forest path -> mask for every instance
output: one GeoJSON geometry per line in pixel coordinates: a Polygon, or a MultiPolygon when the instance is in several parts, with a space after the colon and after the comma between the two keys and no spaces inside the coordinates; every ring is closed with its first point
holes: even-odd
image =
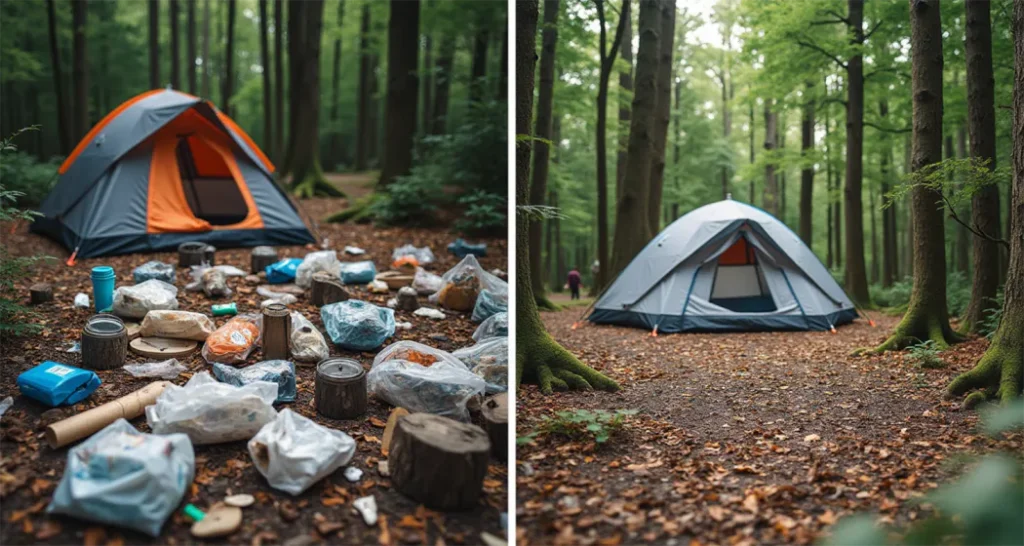
{"type": "Polygon", "coordinates": [[[373,192],[379,175],[378,171],[365,171],[367,172],[347,173],[324,173],[325,179],[348,196],[349,200],[353,201],[373,192]]]}
{"type": "MultiPolygon", "coordinates": [[[[955,375],[970,368],[988,344],[984,339],[965,343],[941,355],[950,365],[942,370],[921,370],[901,353],[861,358],[847,356],[852,349],[880,343],[899,318],[872,315],[879,323],[874,329],[861,319],[835,333],[807,332],[662,335],[653,339],[646,330],[588,325],[572,330],[581,310],[574,308],[541,315],[551,334],[587,364],[611,376],[623,386],[619,393],[578,392],[543,397],[533,385],[520,388],[518,396],[518,435],[526,435],[554,411],[578,409],[639,409],[618,438],[596,450],[590,442],[545,436],[518,449],[518,528],[526,544],[649,542],[686,545],[692,537],[703,543],[810,543],[840,516],[862,511],[874,511],[891,520],[908,520],[921,510],[906,501],[931,488],[952,470],[948,463],[970,449],[989,449],[996,443],[976,435],[977,416],[942,398],[945,387],[955,375]]],[[[1021,450],[1021,434],[1009,439],[1010,449],[1021,450]]]]}

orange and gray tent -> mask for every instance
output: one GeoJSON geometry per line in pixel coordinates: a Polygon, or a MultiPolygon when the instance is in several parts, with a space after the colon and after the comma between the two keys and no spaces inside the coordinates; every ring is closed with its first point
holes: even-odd
{"type": "Polygon", "coordinates": [[[315,241],[290,200],[272,180],[273,165],[242,129],[210,102],[188,94],[168,89],[148,91],[123,103],[91,129],[62,164],[56,185],[39,209],[43,216],[33,222],[32,231],[53,237],[82,258],[171,249],[186,241],[204,242],[221,247],[304,244],[315,241]]]}

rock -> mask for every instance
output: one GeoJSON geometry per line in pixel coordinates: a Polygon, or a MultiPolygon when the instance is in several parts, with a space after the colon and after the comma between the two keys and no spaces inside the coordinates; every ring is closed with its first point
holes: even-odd
{"type": "Polygon", "coordinates": [[[356,509],[363,518],[365,523],[369,526],[372,526],[376,524],[378,519],[377,506],[374,496],[367,496],[356,499],[353,503],[354,508],[356,509]]]}
{"type": "Polygon", "coordinates": [[[233,506],[221,506],[217,508],[209,511],[202,520],[194,523],[191,528],[191,534],[197,538],[207,538],[227,536],[234,532],[241,526],[242,520],[242,512],[240,508],[233,506]]]}
{"type": "Polygon", "coordinates": [[[425,307],[421,307],[416,309],[413,314],[417,316],[429,318],[436,320],[441,320],[447,317],[443,312],[438,310],[430,308],[425,307]]]}
{"type": "Polygon", "coordinates": [[[434,341],[437,342],[449,342],[450,340],[447,336],[443,334],[436,333],[434,334],[430,334],[429,338],[434,341]]]}
{"type": "Polygon", "coordinates": [[[412,327],[412,323],[408,322],[396,322],[396,328],[399,329],[406,330],[410,330],[412,327]]]}
{"type": "Polygon", "coordinates": [[[353,483],[357,482],[363,476],[363,471],[358,468],[350,466],[345,469],[344,474],[345,478],[349,481],[353,483]]]}
{"type": "Polygon", "coordinates": [[[397,296],[397,308],[401,310],[411,312],[416,310],[419,308],[418,301],[418,295],[415,289],[408,287],[403,287],[399,289],[397,296]]]}
{"type": "Polygon", "coordinates": [[[239,507],[241,508],[251,506],[255,502],[255,498],[251,495],[247,494],[237,494],[229,496],[224,499],[224,503],[230,506],[239,507]]]}

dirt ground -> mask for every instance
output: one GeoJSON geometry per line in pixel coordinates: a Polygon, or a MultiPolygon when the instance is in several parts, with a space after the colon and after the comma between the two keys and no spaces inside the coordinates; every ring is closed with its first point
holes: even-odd
{"type": "MultiPolygon", "coordinates": [[[[507,466],[492,459],[485,482],[485,494],[474,509],[463,513],[435,513],[392,490],[388,479],[377,472],[383,428],[391,407],[371,396],[367,416],[353,421],[336,421],[318,417],[313,406],[314,368],[298,367],[298,400],[285,406],[320,423],[344,431],[357,441],[357,453],[350,464],[365,471],[358,483],[347,482],[340,470],[296,497],[271,489],[252,464],[244,442],[196,447],[196,478],[183,503],[192,503],[204,510],[228,494],[247,493],[255,495],[258,503],[244,510],[244,524],[238,532],[217,542],[235,544],[303,544],[326,543],[405,544],[478,544],[482,532],[504,537],[501,515],[507,510],[507,466]],[[376,527],[368,527],[354,511],[351,501],[366,494],[376,497],[381,517],[376,527]],[[340,530],[333,530],[329,524],[340,524],[340,530]]],[[[134,378],[123,370],[98,372],[104,384],[81,404],[42,416],[48,408],[20,395],[14,382],[20,373],[48,359],[77,366],[80,355],[64,351],[80,336],[80,329],[93,311],[74,308],[71,303],[77,292],[91,293],[89,268],[101,264],[115,267],[118,285],[131,283],[131,269],[151,259],[177,264],[176,253],[139,254],[81,261],[72,268],[63,264],[69,252],[50,240],[27,233],[27,226],[1,226],[5,243],[17,254],[49,253],[58,260],[39,265],[34,277],[19,288],[28,296],[27,286],[37,281],[53,282],[55,301],[37,307],[42,334],[20,339],[4,339],[0,345],[0,400],[10,394],[16,401],[0,422],[0,544],[178,544],[196,542],[189,534],[190,522],[177,511],[164,526],[160,537],[154,539],[140,533],[44,513],[64,469],[68,448],[50,450],[43,438],[43,427],[48,423],[122,396],[153,380],[134,378]]],[[[365,249],[380,271],[388,268],[393,248],[406,243],[430,246],[439,260],[428,268],[439,275],[459,261],[444,248],[456,235],[444,229],[380,229],[370,226],[318,224],[317,229],[339,253],[347,244],[365,249]]],[[[412,330],[399,330],[386,344],[406,338],[450,351],[473,343],[471,336],[477,326],[463,313],[438,322],[397,311],[395,320],[412,322],[412,330]]],[[[258,311],[261,298],[255,291],[256,285],[235,277],[228,281],[235,294],[229,299],[214,302],[201,293],[184,292],[188,271],[177,270],[180,308],[209,313],[210,304],[235,300],[240,312],[258,311]]],[[[305,218],[319,219],[346,206],[346,199],[314,199],[301,202],[305,218]]],[[[480,260],[484,268],[507,270],[507,242],[489,238],[487,257],[480,260]]],[[[249,270],[249,249],[219,249],[215,261],[249,270]]],[[[191,369],[173,382],[183,384],[193,372],[210,369],[198,352],[182,361],[191,369]]],[[[303,297],[293,306],[323,330],[318,310],[303,297]]],[[[356,353],[332,347],[331,354],[357,358],[368,370],[375,352],[356,353]]],[[[280,257],[301,257],[314,248],[278,247],[280,257]]],[[[363,287],[354,297],[383,305],[389,296],[369,294],[363,287]]],[[[131,421],[138,429],[149,432],[144,416],[131,421]]],[[[129,353],[129,364],[150,360],[129,353]]],[[[252,363],[262,360],[258,350],[248,360],[252,363]]],[[[349,181],[354,187],[363,185],[361,180],[349,181]]],[[[228,318],[214,318],[219,327],[228,318]]]]}
{"type": "Polygon", "coordinates": [[[883,521],[904,523],[918,518],[928,509],[912,502],[962,468],[971,453],[1000,449],[1020,453],[1024,448],[1020,433],[996,442],[979,434],[977,413],[962,411],[958,401],[943,400],[944,388],[956,374],[971,368],[988,344],[983,338],[962,344],[940,355],[949,365],[946,369],[922,370],[900,353],[858,358],[847,356],[852,349],[879,344],[899,319],[871,313],[879,325],[874,329],[861,319],[834,334],[814,332],[651,335],[639,329],[588,325],[571,330],[583,308],[541,314],[552,335],[586,363],[611,376],[624,387],[618,393],[578,392],[542,396],[534,385],[522,387],[517,394],[517,434],[522,437],[534,431],[543,416],[570,409],[637,409],[617,437],[598,448],[594,443],[544,435],[517,449],[517,527],[518,545],[654,543],[673,545],[811,543],[841,517],[857,512],[876,513],[883,521]]]}

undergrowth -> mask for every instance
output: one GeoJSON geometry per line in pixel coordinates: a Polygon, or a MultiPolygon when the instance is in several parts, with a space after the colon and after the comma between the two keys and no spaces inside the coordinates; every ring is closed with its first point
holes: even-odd
{"type": "Polygon", "coordinates": [[[555,412],[554,416],[544,416],[540,425],[528,435],[518,438],[517,443],[521,445],[530,442],[541,435],[554,435],[576,440],[590,439],[599,444],[604,444],[623,429],[628,417],[636,414],[638,410],[617,410],[613,411],[580,409],[555,412]]]}

